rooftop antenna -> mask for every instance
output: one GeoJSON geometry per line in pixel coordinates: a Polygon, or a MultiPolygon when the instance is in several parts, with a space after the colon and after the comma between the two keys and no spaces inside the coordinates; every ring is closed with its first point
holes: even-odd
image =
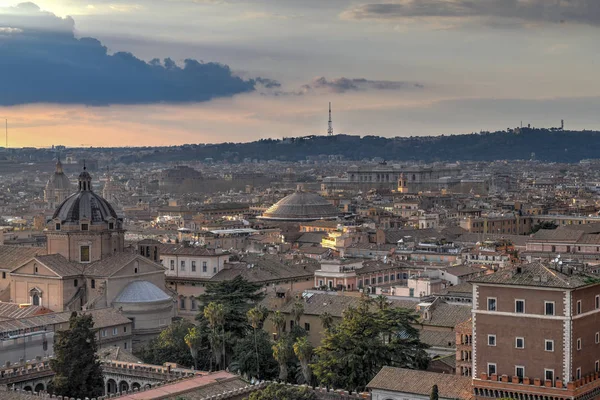
{"type": "Polygon", "coordinates": [[[8,119],[5,119],[5,136],[6,144],[6,148],[8,148],[8,119]]]}
{"type": "Polygon", "coordinates": [[[328,129],[328,136],[333,136],[332,116],[331,111],[331,102],[329,102],[329,112],[328,129]]]}

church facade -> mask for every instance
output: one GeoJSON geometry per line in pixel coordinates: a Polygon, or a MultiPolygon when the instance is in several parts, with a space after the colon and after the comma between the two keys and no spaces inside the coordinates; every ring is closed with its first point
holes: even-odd
{"type": "Polygon", "coordinates": [[[77,192],[65,198],[55,211],[46,228],[47,240],[46,255],[35,255],[19,262],[8,272],[10,301],[14,303],[41,306],[56,312],[99,309],[111,307],[117,309],[133,322],[134,348],[142,345],[170,324],[175,312],[174,302],[176,295],[165,286],[165,268],[159,263],[158,244],[146,244],[140,249],[129,251],[125,248],[123,221],[105,199],[95,193],[92,188],[92,178],[85,168],[78,178],[77,192]]]}

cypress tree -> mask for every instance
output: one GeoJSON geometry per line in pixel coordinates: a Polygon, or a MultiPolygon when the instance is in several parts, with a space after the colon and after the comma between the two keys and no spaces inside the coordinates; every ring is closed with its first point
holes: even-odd
{"type": "Polygon", "coordinates": [[[49,385],[49,391],[54,394],[68,397],[81,398],[93,398],[103,395],[104,385],[103,375],[99,359],[96,354],[97,346],[93,321],[91,315],[79,315],[73,311],[69,321],[69,330],[61,331],[56,334],[54,349],[55,355],[50,364],[55,375],[49,385]]]}

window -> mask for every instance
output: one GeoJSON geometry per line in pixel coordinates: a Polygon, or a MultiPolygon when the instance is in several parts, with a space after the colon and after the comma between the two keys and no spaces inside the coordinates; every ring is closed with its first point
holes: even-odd
{"type": "Polygon", "coordinates": [[[94,289],[95,289],[96,285],[95,284],[95,279],[92,279],[90,283],[91,288],[94,289]]]}
{"type": "Polygon", "coordinates": [[[523,300],[515,300],[515,312],[518,313],[524,313],[525,311],[525,301],[523,300]]]}
{"type": "Polygon", "coordinates": [[[582,346],[582,342],[581,338],[578,338],[576,344],[577,342],[577,350],[581,350],[582,346]]]}
{"type": "Polygon", "coordinates": [[[554,350],[554,341],[552,340],[545,340],[545,351],[553,352],[554,350]]]}
{"type": "Polygon", "coordinates": [[[37,264],[34,263],[34,274],[37,274],[38,272],[38,268],[37,264]]]}
{"type": "Polygon", "coordinates": [[[134,274],[137,274],[138,273],[138,269],[136,266],[134,269],[134,274]]]}
{"type": "Polygon", "coordinates": [[[192,296],[191,299],[191,310],[195,310],[197,309],[197,305],[196,298],[192,296]]]}
{"type": "Polygon", "coordinates": [[[554,307],[555,303],[550,301],[545,301],[545,315],[555,315],[555,309],[554,307]]]}
{"type": "Polygon", "coordinates": [[[2,274],[2,279],[6,279],[6,272],[3,271],[2,274]]]}
{"type": "Polygon", "coordinates": [[[581,368],[577,368],[576,371],[576,379],[581,379],[581,368]]]}
{"type": "Polygon", "coordinates": [[[554,370],[549,369],[545,369],[544,372],[545,372],[544,375],[546,380],[554,381],[553,376],[554,378],[554,370]]]}
{"type": "Polygon", "coordinates": [[[213,273],[217,273],[217,267],[213,267],[213,273]]]}
{"type": "Polygon", "coordinates": [[[118,329],[119,328],[115,327],[113,329],[112,335],[113,333],[113,336],[118,334],[118,329]]]}
{"type": "Polygon", "coordinates": [[[600,309],[600,295],[596,295],[595,298],[595,309],[600,309]]]}
{"type": "Polygon", "coordinates": [[[596,360],[595,363],[595,372],[600,372],[600,361],[598,360],[596,360]]]}
{"type": "Polygon", "coordinates": [[[191,270],[192,272],[196,272],[196,261],[191,261],[191,270]]]}
{"type": "Polygon", "coordinates": [[[90,262],[90,246],[88,245],[84,246],[81,246],[80,249],[80,262],[90,262]]]}
{"type": "Polygon", "coordinates": [[[304,327],[305,331],[308,331],[306,332],[310,331],[310,323],[305,322],[307,323],[304,324],[304,327]]]}
{"type": "Polygon", "coordinates": [[[109,222],[109,230],[113,230],[114,228],[114,224],[113,222],[109,222]]]}
{"type": "Polygon", "coordinates": [[[127,348],[128,344],[127,342],[124,342],[124,349],[125,349],[129,348],[128,347],[127,348]]]}
{"type": "Polygon", "coordinates": [[[522,366],[515,366],[515,375],[520,378],[522,379],[525,375],[524,367],[522,366]]]}
{"type": "Polygon", "coordinates": [[[495,298],[489,298],[488,296],[487,300],[488,306],[488,311],[496,311],[496,303],[497,299],[495,298]]]}
{"type": "Polygon", "coordinates": [[[490,376],[496,374],[496,364],[494,363],[489,363],[487,364],[488,368],[488,376],[490,376]]]}
{"type": "Polygon", "coordinates": [[[170,260],[170,269],[173,270],[175,269],[175,262],[174,260],[170,260]]]}
{"type": "Polygon", "coordinates": [[[55,230],[60,231],[61,229],[61,225],[60,223],[56,223],[55,226],[55,230]]]}
{"type": "Polygon", "coordinates": [[[180,300],[180,309],[184,310],[185,308],[185,298],[181,297],[180,300]]]}
{"type": "Polygon", "coordinates": [[[518,349],[523,349],[524,347],[524,338],[522,337],[517,337],[515,343],[515,347],[518,349]]]}
{"type": "Polygon", "coordinates": [[[127,331],[127,326],[123,326],[123,332],[126,333],[127,331]]]}
{"type": "Polygon", "coordinates": [[[496,346],[496,335],[488,335],[488,346],[496,346]]]}
{"type": "Polygon", "coordinates": [[[595,335],[595,343],[598,344],[600,343],[600,332],[596,332],[595,335]]]}
{"type": "Polygon", "coordinates": [[[576,314],[581,314],[582,310],[582,304],[581,300],[578,300],[576,304],[576,314]]]}
{"type": "Polygon", "coordinates": [[[181,271],[185,271],[185,262],[183,259],[180,263],[180,269],[181,271]]]}
{"type": "Polygon", "coordinates": [[[107,331],[108,330],[104,329],[102,331],[102,337],[106,337],[107,335],[107,331]]]}
{"type": "Polygon", "coordinates": [[[291,332],[294,326],[294,321],[292,320],[290,320],[290,330],[291,332]]]}
{"type": "Polygon", "coordinates": [[[89,225],[86,223],[82,223],[81,226],[81,230],[84,231],[88,231],[89,229],[89,225]]]}
{"type": "Polygon", "coordinates": [[[74,279],[74,287],[77,287],[78,285],[78,280],[76,279],[74,279]]]}

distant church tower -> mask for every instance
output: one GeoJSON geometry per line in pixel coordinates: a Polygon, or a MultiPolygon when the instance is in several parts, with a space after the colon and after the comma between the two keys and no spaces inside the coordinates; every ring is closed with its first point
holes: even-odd
{"type": "Polygon", "coordinates": [[[398,185],[397,192],[400,193],[408,193],[407,179],[406,178],[404,174],[405,173],[401,173],[398,181],[398,185]]]}
{"type": "Polygon", "coordinates": [[[60,158],[57,158],[56,168],[54,173],[47,182],[44,192],[44,200],[50,209],[54,209],[64,201],[72,192],[72,186],[70,181],[64,172],[60,158]]]}

